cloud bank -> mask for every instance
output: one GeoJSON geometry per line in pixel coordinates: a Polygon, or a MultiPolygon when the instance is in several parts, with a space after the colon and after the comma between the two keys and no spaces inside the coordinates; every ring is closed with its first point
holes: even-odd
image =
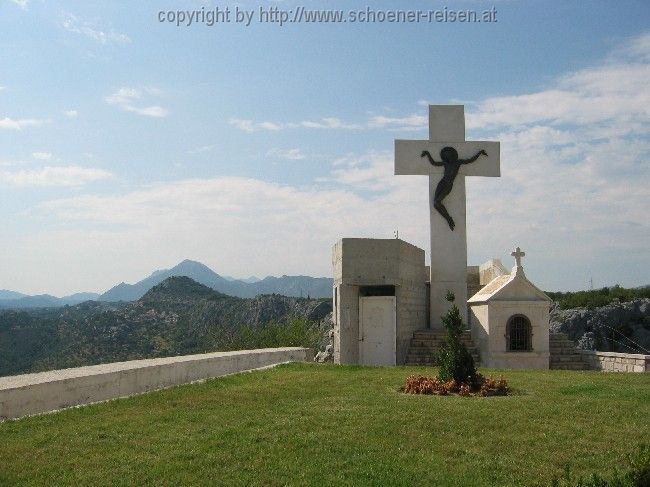
{"type": "MultiPolygon", "coordinates": [[[[650,99],[647,83],[650,73],[650,36],[645,35],[619,48],[624,55],[602,61],[601,65],[565,74],[540,91],[485,99],[467,107],[468,139],[493,139],[502,141],[502,178],[468,178],[468,234],[470,263],[477,264],[490,257],[506,257],[516,244],[528,252],[524,264],[529,275],[544,289],[585,288],[591,275],[598,284],[599,273],[620,276],[620,283],[647,281],[650,258],[650,226],[648,218],[650,99]]],[[[159,262],[173,263],[187,257],[200,259],[221,272],[239,275],[297,273],[329,275],[331,245],[342,236],[391,238],[397,228],[401,237],[428,250],[429,224],[427,177],[393,175],[393,157],[390,152],[372,151],[333,157],[329,176],[302,187],[240,177],[217,177],[166,182],[116,194],[84,195],[51,200],[39,206],[43,213],[67,223],[66,227],[24,241],[25,252],[39,247],[43,238],[58,252],[90,260],[99,252],[107,262],[121,262],[119,279],[143,277],[159,262]]],[[[229,123],[245,132],[297,129],[385,130],[427,128],[426,112],[421,106],[416,113],[392,117],[372,116],[357,124],[332,118],[284,123],[235,119],[229,123]]],[[[161,116],[158,110],[141,102],[147,92],[123,87],[107,98],[108,103],[141,115],[161,116]]],[[[0,181],[16,185],[22,181],[57,180],[49,168],[33,172],[0,173],[0,181]]],[[[58,176],[60,182],[107,175],[66,169],[76,176],[58,176]]],[[[302,154],[298,149],[271,149],[272,155],[298,160],[302,154]]],[[[116,282],[118,270],[105,269],[106,287],[116,282]]]]}

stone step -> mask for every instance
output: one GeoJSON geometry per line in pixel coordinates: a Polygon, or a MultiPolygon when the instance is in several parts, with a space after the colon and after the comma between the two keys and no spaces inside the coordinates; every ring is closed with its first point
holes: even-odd
{"type": "MultiPolygon", "coordinates": [[[[439,348],[443,346],[447,342],[433,342],[418,340],[411,340],[410,345],[411,348],[417,348],[421,347],[432,348],[439,348]]],[[[461,341],[465,346],[469,348],[475,347],[473,341],[461,341]]]]}
{"type": "MultiPolygon", "coordinates": [[[[419,350],[409,349],[407,355],[414,356],[437,356],[438,350],[419,350]]],[[[472,350],[468,350],[470,354],[476,360],[479,356],[478,350],[474,349],[472,350]]]]}
{"type": "MultiPolygon", "coordinates": [[[[416,338],[439,337],[444,339],[447,335],[447,331],[431,330],[418,330],[413,333],[413,337],[416,338]]],[[[470,338],[472,333],[468,330],[464,330],[460,337],[466,337],[470,338]]]]}
{"type": "MultiPolygon", "coordinates": [[[[432,363],[437,362],[433,355],[420,355],[408,354],[407,357],[406,362],[417,361],[431,362],[432,363]]],[[[480,358],[476,355],[472,355],[475,365],[479,366],[480,358]]]]}
{"type": "MultiPolygon", "coordinates": [[[[410,344],[407,354],[406,365],[435,365],[434,356],[447,341],[447,335],[446,331],[440,330],[420,330],[414,332],[410,344]]],[[[476,364],[479,365],[479,355],[478,350],[471,338],[471,334],[469,330],[465,330],[461,335],[460,339],[472,356],[476,364]]]]}

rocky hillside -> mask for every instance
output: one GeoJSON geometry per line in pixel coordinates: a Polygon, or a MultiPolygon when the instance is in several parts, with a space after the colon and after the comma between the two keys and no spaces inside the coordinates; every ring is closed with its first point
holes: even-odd
{"type": "Polygon", "coordinates": [[[560,332],[565,333],[578,344],[579,348],[630,353],[639,353],[650,354],[650,298],[633,299],[629,302],[613,302],[604,306],[592,308],[582,307],[562,310],[556,302],[551,312],[550,323],[551,332],[560,332]]]}
{"type": "Polygon", "coordinates": [[[150,289],[140,300],[130,303],[107,303],[92,301],[56,309],[14,310],[0,311],[0,376],[107,362],[196,353],[237,348],[251,344],[255,345],[256,330],[266,328],[266,342],[282,331],[281,327],[295,320],[311,321],[317,324],[332,310],[330,301],[272,295],[263,295],[252,298],[238,298],[219,293],[186,277],[171,277],[150,289]],[[276,322],[280,324],[273,329],[270,324],[276,322]]]}

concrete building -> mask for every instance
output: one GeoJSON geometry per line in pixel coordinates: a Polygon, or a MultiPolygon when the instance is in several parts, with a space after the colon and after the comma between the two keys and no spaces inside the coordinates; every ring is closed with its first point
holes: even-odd
{"type": "Polygon", "coordinates": [[[395,365],[404,363],[410,340],[414,331],[427,328],[427,272],[424,250],[398,239],[379,239],[343,238],[334,245],[332,256],[334,273],[333,293],[335,330],[334,341],[334,363],[351,364],[395,365]]]}

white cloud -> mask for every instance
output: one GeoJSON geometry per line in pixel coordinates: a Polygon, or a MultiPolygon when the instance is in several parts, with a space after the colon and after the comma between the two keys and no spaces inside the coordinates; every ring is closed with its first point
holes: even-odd
{"type": "Polygon", "coordinates": [[[208,152],[212,151],[215,147],[212,145],[203,145],[187,151],[188,154],[196,154],[208,152]]]}
{"type": "Polygon", "coordinates": [[[623,58],[634,61],[639,60],[646,62],[650,62],[650,32],[649,32],[633,38],[632,38],[617,49],[615,49],[610,57],[611,61],[616,62],[623,58]]]}
{"type": "Polygon", "coordinates": [[[315,121],[302,121],[297,124],[288,124],[292,129],[294,126],[306,128],[327,129],[338,129],[357,130],[363,128],[363,126],[359,124],[345,122],[335,117],[328,117],[315,121]]]}
{"type": "Polygon", "coordinates": [[[76,110],[67,110],[63,112],[66,117],[69,118],[76,118],[78,115],[78,111],[76,110]]]}
{"type": "Polygon", "coordinates": [[[48,152],[32,152],[32,157],[37,160],[51,160],[52,156],[52,154],[48,152]]]}
{"type": "Polygon", "coordinates": [[[413,114],[403,117],[388,117],[379,115],[371,117],[367,124],[369,128],[387,128],[397,130],[415,130],[426,129],[428,126],[428,115],[413,114]]]}
{"type": "Polygon", "coordinates": [[[242,119],[234,118],[229,120],[229,123],[239,129],[246,132],[267,131],[276,131],[288,129],[304,128],[313,129],[328,129],[357,130],[364,127],[358,124],[344,122],[338,118],[334,117],[326,117],[315,120],[305,120],[297,122],[289,122],[285,123],[266,121],[258,122],[248,119],[242,119]]]}
{"type": "MultiPolygon", "coordinates": [[[[427,185],[406,176],[393,194],[365,198],[350,187],[331,188],[325,185],[304,188],[239,177],[223,177],[206,180],[193,179],[157,184],[128,193],[103,196],[89,195],[50,201],[41,207],[50,215],[78,224],[80,230],[89,221],[104,234],[107,252],[122,249],[120,262],[124,265],[136,257],[180,259],[190,255],[209,264],[224,273],[256,271],[263,274],[304,273],[327,275],[331,272],[328,255],[334,242],[342,236],[381,236],[389,238],[398,225],[401,234],[410,235],[416,243],[425,244],[416,237],[422,234],[420,221],[427,218],[426,191],[414,191],[413,182],[421,190],[427,185]],[[415,225],[403,218],[403,212],[408,212],[415,225]]],[[[385,166],[385,172],[391,174],[391,166],[385,166]]],[[[82,240],[71,245],[85,246],[82,240]]]]}
{"type": "Polygon", "coordinates": [[[136,113],[140,115],[157,118],[161,118],[166,116],[168,112],[165,108],[155,105],[153,106],[141,107],[141,108],[130,106],[124,107],[125,110],[136,113]]]}
{"type": "Polygon", "coordinates": [[[270,150],[265,154],[269,157],[290,160],[301,160],[305,158],[304,154],[302,152],[299,148],[285,149],[274,148],[270,150]]]}
{"type": "Polygon", "coordinates": [[[647,81],[650,77],[650,63],[636,61],[623,64],[607,64],[569,74],[556,82],[554,86],[546,90],[522,95],[489,98],[479,103],[476,109],[469,114],[467,122],[468,128],[493,128],[499,126],[509,126],[514,127],[541,123],[553,125],[568,124],[592,124],[605,123],[613,121],[626,124],[637,122],[645,123],[650,117],[650,92],[647,88],[647,81]]]}
{"type": "Polygon", "coordinates": [[[42,125],[47,122],[46,120],[34,119],[14,119],[6,117],[0,120],[0,129],[21,130],[26,127],[37,126],[42,125]]]}
{"type": "Polygon", "coordinates": [[[6,186],[21,187],[44,186],[80,186],[93,181],[104,179],[112,177],[110,172],[100,169],[75,166],[57,166],[51,167],[49,166],[38,169],[28,169],[12,171],[0,171],[0,184],[6,186]]]}
{"type": "Polygon", "coordinates": [[[122,87],[112,94],[106,97],[105,100],[108,104],[117,106],[124,111],[130,112],[145,116],[156,118],[167,117],[168,111],[164,108],[157,105],[142,106],[142,101],[147,95],[158,96],[162,96],[162,91],[156,88],[136,89],[134,88],[122,87]]]}
{"type": "Polygon", "coordinates": [[[265,130],[274,131],[280,130],[285,127],[281,124],[270,122],[253,122],[252,120],[238,119],[231,119],[228,123],[234,126],[243,131],[248,132],[253,132],[261,130],[265,130]]]}
{"type": "Polygon", "coordinates": [[[22,165],[30,163],[28,162],[30,161],[18,160],[10,160],[0,159],[0,167],[10,167],[22,165]]]}
{"type": "Polygon", "coordinates": [[[29,0],[11,0],[14,4],[18,5],[21,9],[26,10],[28,9],[29,0]]]}
{"type": "Polygon", "coordinates": [[[4,86],[0,86],[0,91],[2,91],[6,90],[6,87],[4,86]]]}
{"type": "Polygon", "coordinates": [[[108,31],[102,30],[98,28],[93,24],[83,20],[72,14],[64,14],[60,25],[66,30],[70,32],[83,35],[92,39],[104,45],[112,43],[123,44],[130,43],[131,39],[126,34],[118,33],[112,30],[108,31]]]}
{"type": "Polygon", "coordinates": [[[382,152],[372,151],[368,153],[359,155],[355,154],[349,154],[337,159],[333,163],[332,177],[324,180],[332,180],[339,184],[342,184],[361,189],[367,189],[377,191],[382,191],[395,190],[403,182],[401,178],[395,177],[393,173],[393,154],[389,152],[382,152]]]}

